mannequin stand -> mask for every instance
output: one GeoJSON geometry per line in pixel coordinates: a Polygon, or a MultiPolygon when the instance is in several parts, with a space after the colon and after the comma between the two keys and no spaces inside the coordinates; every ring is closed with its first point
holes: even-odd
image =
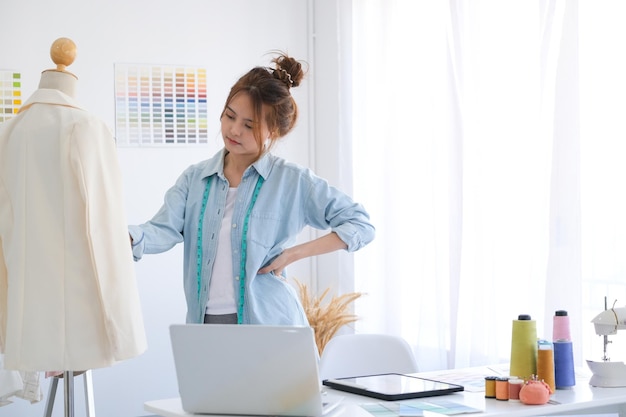
{"type": "MultiPolygon", "coordinates": [[[[64,399],[65,417],[74,417],[74,371],[65,371],[62,376],[54,376],[51,381],[49,389],[48,399],[47,397],[44,417],[51,417],[53,409],[58,382],[61,377],[64,381],[64,399]]],[[[95,417],[95,410],[93,398],[93,385],[91,371],[88,370],[83,373],[85,398],[86,412],[86,417],[95,417]]]]}

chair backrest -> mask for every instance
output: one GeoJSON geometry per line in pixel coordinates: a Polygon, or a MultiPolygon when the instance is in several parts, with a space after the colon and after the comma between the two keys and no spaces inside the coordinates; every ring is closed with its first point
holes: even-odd
{"type": "Polygon", "coordinates": [[[325,346],[320,359],[320,376],[322,380],[333,378],[351,377],[387,373],[413,373],[418,372],[418,367],[412,350],[408,343],[403,338],[391,335],[381,334],[347,334],[333,337],[325,346]]]}

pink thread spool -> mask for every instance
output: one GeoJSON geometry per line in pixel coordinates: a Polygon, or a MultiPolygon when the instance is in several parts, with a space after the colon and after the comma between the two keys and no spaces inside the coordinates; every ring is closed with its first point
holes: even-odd
{"type": "Polygon", "coordinates": [[[524,380],[520,379],[516,377],[511,377],[509,380],[509,400],[512,401],[520,401],[519,396],[519,394],[524,383],[524,380]]]}
{"type": "Polygon", "coordinates": [[[557,310],[553,319],[553,341],[571,341],[570,330],[570,326],[569,317],[567,311],[563,310],[557,310]]]}

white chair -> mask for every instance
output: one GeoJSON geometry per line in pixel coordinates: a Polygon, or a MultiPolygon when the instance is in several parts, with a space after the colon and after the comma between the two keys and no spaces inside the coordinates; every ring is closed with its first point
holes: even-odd
{"type": "Polygon", "coordinates": [[[413,373],[418,372],[418,367],[412,350],[408,343],[401,337],[383,334],[347,334],[333,337],[325,346],[320,357],[320,376],[322,380],[333,378],[352,377],[388,373],[413,373]]]}

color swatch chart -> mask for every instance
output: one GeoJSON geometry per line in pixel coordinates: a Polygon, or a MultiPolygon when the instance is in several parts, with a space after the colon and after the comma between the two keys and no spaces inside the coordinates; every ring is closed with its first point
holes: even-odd
{"type": "Polygon", "coordinates": [[[207,143],[207,106],[206,69],[177,66],[167,66],[115,64],[115,108],[116,112],[115,131],[118,146],[198,145],[207,143]]]}
{"type": "Polygon", "coordinates": [[[21,73],[13,71],[0,70],[0,122],[3,122],[13,117],[18,111],[22,104],[21,87],[21,73]]]}
{"type": "Polygon", "coordinates": [[[370,403],[361,404],[361,407],[372,415],[378,417],[419,417],[427,415],[454,415],[476,413],[482,412],[483,410],[466,406],[465,405],[444,399],[434,398],[400,402],[370,403]]]}

